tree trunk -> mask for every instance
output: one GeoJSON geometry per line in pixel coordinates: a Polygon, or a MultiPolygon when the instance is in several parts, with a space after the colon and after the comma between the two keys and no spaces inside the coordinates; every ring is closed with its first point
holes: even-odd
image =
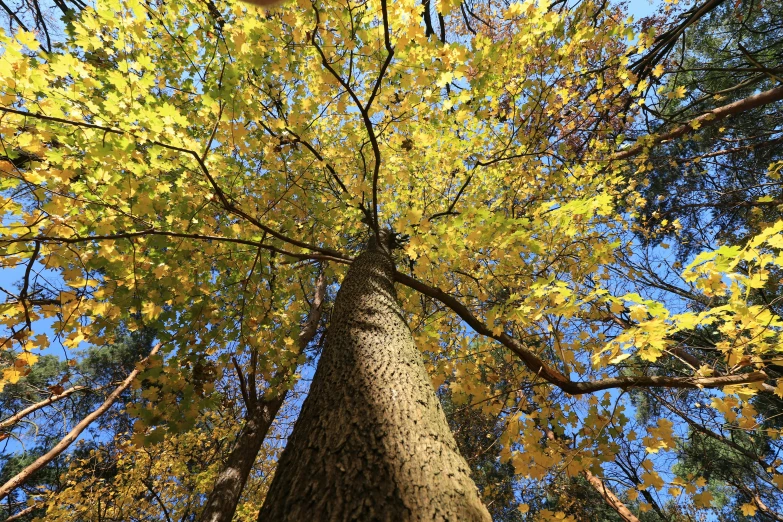
{"type": "Polygon", "coordinates": [[[640,522],[638,518],[629,510],[611,490],[607,488],[604,482],[598,477],[593,474],[588,470],[585,470],[584,475],[588,481],[601,496],[618,514],[625,522],[640,522]]]}
{"type": "Polygon", "coordinates": [[[247,420],[243,429],[237,438],[236,444],[224,466],[216,482],[199,519],[202,522],[224,522],[232,519],[244,487],[262,445],[270,427],[285,398],[286,392],[282,392],[279,397],[271,400],[260,401],[254,411],[248,412],[247,420]]]}
{"type": "Polygon", "coordinates": [[[469,474],[469,467],[460,454],[397,301],[393,284],[394,266],[387,248],[370,248],[354,261],[336,298],[327,340],[307,398],[280,460],[265,502],[259,514],[259,521],[271,522],[332,521],[491,521],[469,474]]]}
{"type": "MultiPolygon", "coordinates": [[[[246,402],[246,424],[238,436],[235,445],[218,477],[199,518],[199,522],[231,522],[243,490],[261,447],[272,424],[286,397],[288,390],[284,389],[278,393],[274,390],[267,390],[260,399],[256,399],[255,371],[249,374],[251,390],[242,389],[246,402]]],[[[308,316],[298,336],[299,353],[303,352],[315,336],[321,318],[327,287],[327,280],[323,270],[317,278],[315,291],[308,316]]],[[[283,370],[276,380],[280,382],[286,381],[287,371],[283,370]]],[[[237,366],[237,372],[243,371],[237,366]]]]}

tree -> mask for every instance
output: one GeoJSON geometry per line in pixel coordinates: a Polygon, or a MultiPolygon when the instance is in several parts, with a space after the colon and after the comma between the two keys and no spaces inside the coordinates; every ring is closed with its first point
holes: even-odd
{"type": "Polygon", "coordinates": [[[307,398],[281,458],[265,502],[259,514],[259,520],[298,520],[310,516],[316,519],[407,520],[490,520],[489,514],[481,502],[465,461],[460,455],[423,363],[396,300],[394,288],[394,265],[390,255],[396,239],[392,232],[384,230],[352,264],[336,298],[327,340],[307,398]]]}
{"type": "MultiPolygon", "coordinates": [[[[68,22],[64,39],[42,50],[35,35],[24,30],[2,36],[2,188],[7,216],[0,234],[3,262],[19,279],[3,308],[5,380],[14,382],[45,343],[104,345],[117,326],[153,330],[163,355],[139,376],[143,401],[133,405],[133,443],[141,449],[197,431],[203,414],[220,411],[221,397],[242,397],[246,434],[259,398],[282,398],[309,357],[298,340],[320,275],[341,285],[312,389],[277,469],[264,510],[292,516],[312,500],[329,513],[372,485],[367,469],[389,471],[407,457],[432,457],[390,447],[406,430],[442,447],[439,464],[455,471],[450,480],[403,472],[393,476],[397,487],[350,500],[371,517],[421,516],[448,503],[417,498],[413,483],[465,499],[459,518],[487,519],[424,372],[503,420],[500,457],[528,482],[551,484],[559,477],[594,477],[604,485],[594,490],[616,512],[656,509],[669,467],[654,455],[675,450],[678,434],[667,417],[657,416],[638,434],[630,429],[628,389],[689,390],[750,431],[759,425],[750,399],[760,389],[780,390],[765,370],[775,363],[781,321],[773,306],[748,300],[746,290],[766,284],[779,263],[780,224],[761,227],[748,242],[701,253],[681,275],[703,306],[694,314],[675,302],[629,288],[647,285],[634,268],[633,207],[643,201],[638,180],[661,145],[693,136],[783,97],[778,85],[644,135],[636,123],[652,73],[629,62],[655,42],[652,32],[635,32],[618,6],[590,2],[498,5],[491,2],[295,2],[267,12],[239,4],[184,2],[175,9],[164,3],[119,0],[84,9],[68,22]],[[678,340],[713,328],[717,368],[669,363],[685,355],[678,340]],[[343,450],[375,447],[385,449],[363,472],[341,460],[343,450]],[[368,237],[382,246],[386,228],[410,238],[392,252],[362,251],[368,237]],[[404,370],[409,387],[359,371],[373,365],[404,370]],[[390,414],[389,392],[413,398],[398,410],[419,412],[427,422],[390,414]],[[347,469],[341,492],[308,474],[317,468],[334,473],[347,469]],[[377,339],[383,327],[399,336],[398,353],[385,354],[377,339]],[[616,467],[626,446],[636,451],[623,481],[616,467]],[[309,432],[331,415],[353,422],[309,432]],[[367,317],[371,303],[384,303],[375,317],[367,317]]],[[[554,500],[540,503],[538,517],[567,517],[554,500]]],[[[683,489],[686,500],[707,508],[700,486],[683,489]]],[[[772,485],[781,476],[779,462],[764,472],[772,485]]],[[[244,470],[227,488],[240,491],[244,470]]],[[[249,450],[238,467],[251,471],[249,450]]]]}
{"type": "MultiPolygon", "coordinates": [[[[647,236],[652,241],[673,240],[684,258],[701,250],[715,248],[718,242],[740,243],[759,232],[764,225],[779,220],[779,186],[777,170],[768,168],[780,160],[781,103],[777,101],[745,112],[688,140],[683,140],[660,149],[654,153],[655,167],[650,174],[650,185],[644,189],[646,200],[642,223],[647,236]]],[[[752,94],[772,88],[779,83],[779,66],[783,45],[783,30],[780,5],[759,6],[751,2],[712,2],[713,8],[683,33],[679,40],[680,52],[660,61],[662,91],[645,107],[647,129],[681,123],[722,105],[741,100],[752,94]]]]}
{"type": "MultiPolygon", "coordinates": [[[[702,250],[718,248],[722,244],[743,245],[780,218],[777,173],[779,160],[780,100],[748,111],[689,139],[666,145],[653,153],[653,170],[641,175],[650,181],[643,190],[646,202],[638,223],[638,235],[651,247],[673,243],[678,264],[690,262],[702,250]]],[[[639,129],[640,133],[689,120],[718,106],[734,102],[777,85],[776,70],[783,47],[779,5],[760,6],[753,3],[707,2],[688,8],[687,13],[703,12],[677,38],[675,47],[658,58],[662,85],[646,106],[646,123],[639,129]]],[[[680,441],[678,475],[688,481],[688,474],[705,476],[721,510],[721,517],[745,516],[751,511],[758,511],[758,518],[768,520],[778,509],[780,491],[774,486],[770,487],[765,462],[773,462],[781,446],[777,436],[767,437],[766,430],[743,431],[733,418],[692,409],[701,399],[693,394],[671,394],[638,390],[638,404],[646,416],[653,405],[663,407],[655,416],[668,413],[675,422],[686,423],[690,432],[680,441]]],[[[634,265],[661,293],[675,291],[695,310],[705,310],[705,296],[684,289],[670,260],[662,260],[659,248],[634,265]],[[652,269],[655,262],[668,269],[652,269]]],[[[715,348],[720,345],[721,333],[714,325],[679,337],[680,363],[698,366],[705,365],[725,373],[728,362],[716,355],[715,348]]],[[[772,388],[768,387],[749,401],[762,423],[773,422],[781,401],[772,388]]],[[[781,288],[775,275],[763,285],[747,289],[749,303],[777,308],[781,288]]],[[[779,369],[773,362],[765,370],[772,379],[780,377],[779,369]]],[[[737,270],[744,271],[750,267],[740,263],[737,270]]]]}

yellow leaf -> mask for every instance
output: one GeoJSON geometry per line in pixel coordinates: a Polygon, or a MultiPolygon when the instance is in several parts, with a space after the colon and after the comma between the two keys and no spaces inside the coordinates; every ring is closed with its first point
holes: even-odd
{"type": "Polygon", "coordinates": [[[746,503],[741,506],[741,510],[744,516],[755,516],[757,509],[755,505],[748,503],[746,503]]]}
{"type": "Polygon", "coordinates": [[[39,46],[39,44],[34,33],[26,31],[19,31],[16,36],[17,40],[23,45],[27,47],[31,50],[36,50],[39,46]]]}
{"type": "Polygon", "coordinates": [[[686,90],[684,86],[679,86],[673,91],[672,96],[673,98],[678,99],[682,98],[686,95],[686,90]]]}
{"type": "Polygon", "coordinates": [[[80,332],[74,332],[69,335],[67,339],[63,343],[63,345],[69,348],[75,348],[85,339],[84,335],[80,332]]]}
{"type": "Polygon", "coordinates": [[[698,494],[693,497],[694,505],[701,508],[709,508],[714,497],[708,489],[703,492],[698,494]]]}
{"type": "Polygon", "coordinates": [[[647,307],[640,305],[635,305],[630,308],[630,318],[635,321],[639,321],[643,320],[647,318],[647,307]]]}
{"type": "Polygon", "coordinates": [[[99,284],[97,280],[91,279],[85,279],[80,277],[66,283],[67,285],[74,288],[95,287],[99,284]]]}
{"type": "Polygon", "coordinates": [[[149,320],[153,320],[160,315],[162,311],[162,307],[150,302],[148,302],[143,305],[142,310],[143,315],[144,314],[145,318],[149,320]]]}
{"type": "Polygon", "coordinates": [[[3,376],[4,380],[13,384],[17,383],[21,376],[21,372],[15,369],[3,369],[3,376]]]}
{"type": "Polygon", "coordinates": [[[33,342],[36,347],[43,349],[47,348],[49,346],[49,342],[48,337],[46,334],[39,334],[33,338],[33,342]]]}
{"type": "Polygon", "coordinates": [[[664,486],[664,482],[657,472],[653,471],[649,471],[642,474],[641,477],[645,488],[651,486],[657,490],[659,490],[664,486]]]}
{"type": "Polygon", "coordinates": [[[29,352],[22,352],[17,358],[17,360],[21,360],[22,361],[27,365],[31,365],[35,363],[39,358],[40,357],[29,352]]]}
{"type": "Polygon", "coordinates": [[[608,361],[612,364],[617,364],[630,357],[631,357],[631,354],[625,353],[621,353],[608,361]]]}
{"type": "Polygon", "coordinates": [[[518,507],[518,511],[522,513],[527,513],[530,509],[529,505],[527,504],[520,504],[518,507]]]}
{"type": "Polygon", "coordinates": [[[619,313],[623,311],[625,307],[624,307],[623,303],[618,301],[615,301],[611,303],[610,308],[611,312],[614,313],[619,313]]]}
{"type": "Polygon", "coordinates": [[[781,398],[783,398],[783,379],[778,379],[777,384],[774,390],[774,394],[781,398]]]}

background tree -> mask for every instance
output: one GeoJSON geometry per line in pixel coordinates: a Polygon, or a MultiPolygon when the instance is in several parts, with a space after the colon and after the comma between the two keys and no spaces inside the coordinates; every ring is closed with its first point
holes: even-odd
{"type": "MultiPolygon", "coordinates": [[[[652,156],[655,167],[649,176],[650,184],[643,191],[647,200],[643,216],[644,226],[653,239],[673,238],[683,259],[723,243],[738,244],[759,231],[766,224],[779,219],[779,184],[777,170],[769,166],[780,160],[781,105],[778,101],[745,112],[688,140],[660,148],[652,156]]],[[[660,87],[645,107],[646,125],[640,133],[685,122],[711,110],[780,84],[780,64],[783,57],[783,29],[780,6],[759,4],[754,2],[707,2],[713,5],[711,10],[685,30],[670,53],[659,59],[660,87]]]]}
{"type": "MultiPolygon", "coordinates": [[[[746,111],[691,138],[662,146],[651,153],[651,170],[640,175],[646,201],[638,220],[637,234],[650,250],[627,262],[643,281],[637,288],[666,300],[678,300],[691,309],[703,311],[725,300],[690,289],[677,274],[679,267],[692,261],[698,252],[728,244],[747,245],[756,234],[779,219],[778,192],[780,101],[746,111]],[[669,243],[676,249],[674,257],[664,252],[669,243]]],[[[751,2],[696,2],[681,9],[680,21],[659,36],[659,52],[651,62],[639,61],[637,66],[657,67],[660,78],[657,93],[649,97],[639,134],[671,127],[714,109],[779,85],[778,71],[783,45],[779,6],[764,6],[751,2]]],[[[683,480],[704,474],[725,518],[752,516],[772,521],[780,510],[780,490],[770,483],[766,461],[774,462],[780,450],[778,436],[767,437],[767,430],[746,431],[733,415],[709,414],[710,403],[695,393],[638,392],[634,393],[643,418],[651,419],[668,414],[673,422],[688,425],[681,442],[677,475],[683,480]]],[[[719,372],[728,372],[730,363],[747,364],[750,360],[725,361],[719,356],[723,338],[722,328],[711,325],[677,336],[677,357],[670,361],[676,367],[705,365],[719,372]]],[[[775,309],[781,289],[774,275],[765,285],[748,288],[748,302],[775,309]]],[[[758,412],[758,418],[773,422],[781,400],[770,386],[749,401],[758,412]]],[[[773,378],[781,376],[774,361],[764,370],[773,378]]],[[[738,271],[748,271],[748,265],[738,264],[738,271]]]]}
{"type": "MultiPolygon", "coordinates": [[[[7,440],[0,471],[4,484],[43,455],[69,432],[71,428],[103,402],[110,391],[131,372],[138,361],[150,352],[153,336],[151,331],[128,332],[121,330],[115,343],[109,346],[90,348],[70,362],[61,361],[54,355],[45,355],[36,360],[28,359],[34,365],[23,368],[25,375],[16,383],[6,385],[0,395],[1,426],[3,430],[3,438],[7,440]]],[[[132,392],[126,391],[115,404],[90,427],[91,438],[81,441],[74,454],[74,458],[86,458],[92,450],[111,451],[112,434],[130,431],[133,420],[126,412],[124,404],[132,400],[132,392]]],[[[56,458],[50,466],[36,471],[26,483],[7,497],[6,518],[27,508],[28,499],[42,496],[45,492],[56,493],[65,488],[60,476],[68,466],[64,455],[56,458]],[[22,509],[12,509],[14,503],[22,509]]],[[[27,520],[41,512],[32,511],[27,520]]]]}

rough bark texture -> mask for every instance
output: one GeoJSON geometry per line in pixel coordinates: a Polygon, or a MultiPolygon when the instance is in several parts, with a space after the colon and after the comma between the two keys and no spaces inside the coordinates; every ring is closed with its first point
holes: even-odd
{"type": "Polygon", "coordinates": [[[337,296],[326,343],[307,398],[284,451],[259,518],[261,522],[342,521],[491,521],[490,516],[481,502],[465,461],[459,454],[445,417],[398,304],[393,286],[394,266],[387,249],[370,249],[355,260],[337,296]]]}

